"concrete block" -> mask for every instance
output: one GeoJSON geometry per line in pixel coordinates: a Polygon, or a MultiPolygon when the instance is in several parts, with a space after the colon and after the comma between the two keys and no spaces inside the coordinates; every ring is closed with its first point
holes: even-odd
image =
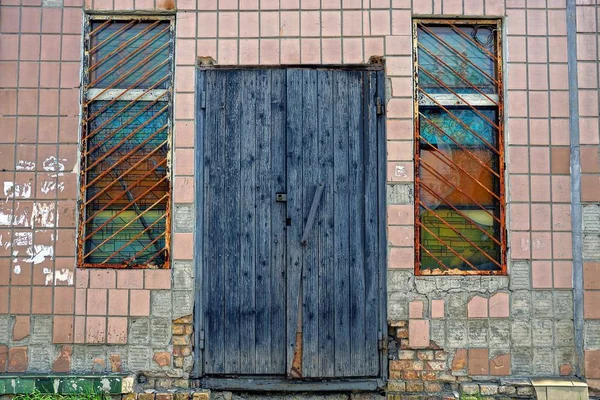
{"type": "Polygon", "coordinates": [[[172,292],[172,318],[176,319],[193,313],[194,297],[194,291],[190,290],[182,291],[184,290],[177,290],[172,292]]]}
{"type": "Polygon", "coordinates": [[[591,234],[584,234],[582,242],[583,250],[583,260],[595,261],[600,260],[600,234],[595,234],[589,233],[591,234]]]}
{"type": "Polygon", "coordinates": [[[155,290],[151,292],[151,317],[171,317],[171,290],[155,290]]]}
{"type": "Polygon", "coordinates": [[[175,204],[174,209],[174,229],[175,233],[189,233],[194,232],[195,223],[196,219],[195,210],[195,206],[193,202],[189,204],[175,204]]]}
{"type": "Polygon", "coordinates": [[[194,267],[192,261],[173,261],[173,290],[194,290],[194,267]]]}
{"type": "Polygon", "coordinates": [[[585,233],[600,233],[600,204],[587,204],[582,207],[583,231],[585,233]]]}
{"type": "Polygon", "coordinates": [[[397,184],[387,185],[387,204],[414,204],[414,194],[413,183],[409,184],[397,184]]]}
{"type": "Polygon", "coordinates": [[[510,324],[508,321],[496,320],[489,320],[489,342],[491,347],[508,347],[510,344],[510,324]]]}
{"type": "Polygon", "coordinates": [[[530,318],[531,314],[531,296],[530,292],[526,291],[514,291],[511,296],[511,310],[510,315],[515,319],[526,319],[530,318]]]}
{"type": "Polygon", "coordinates": [[[518,377],[521,376],[525,377],[530,376],[532,372],[533,354],[533,350],[528,347],[522,347],[520,348],[513,348],[511,355],[511,362],[512,364],[511,371],[513,375],[518,377]]]}
{"type": "Polygon", "coordinates": [[[151,351],[150,347],[142,346],[130,346],[128,353],[128,364],[129,368],[133,371],[146,370],[150,370],[150,362],[152,358],[151,351]]]}
{"type": "Polygon", "coordinates": [[[533,350],[533,363],[532,361],[533,372],[532,370],[533,375],[541,376],[545,376],[558,375],[557,367],[555,368],[554,352],[553,348],[549,347],[534,347],[533,350]]]}
{"type": "Polygon", "coordinates": [[[555,345],[560,346],[572,346],[574,343],[574,335],[573,320],[559,320],[554,322],[555,326],[555,345]]]}
{"type": "Polygon", "coordinates": [[[553,330],[553,325],[552,320],[548,319],[533,319],[532,322],[532,327],[533,341],[534,345],[543,346],[550,346],[554,343],[553,330]]]}
{"type": "Polygon", "coordinates": [[[31,335],[30,344],[34,344],[47,345],[52,342],[52,316],[46,316],[36,315],[32,317],[32,330],[31,335]]]}
{"type": "Polygon", "coordinates": [[[530,321],[526,320],[518,320],[512,322],[511,327],[511,337],[513,346],[518,347],[531,347],[532,343],[532,335],[530,321]]]}
{"type": "Polygon", "coordinates": [[[128,338],[129,343],[133,345],[147,345],[150,341],[150,320],[147,318],[137,318],[133,319],[130,319],[130,322],[128,338]]]}
{"type": "Polygon", "coordinates": [[[482,347],[487,345],[488,341],[488,337],[489,321],[486,319],[478,319],[474,320],[468,320],[468,333],[469,343],[468,341],[470,347],[482,347]]]}
{"type": "Polygon", "coordinates": [[[463,320],[447,320],[446,323],[447,330],[446,331],[446,343],[449,348],[461,348],[467,346],[467,319],[463,320]]]}
{"type": "Polygon", "coordinates": [[[531,275],[531,263],[528,261],[514,261],[510,266],[510,290],[526,289],[530,289],[531,285],[530,281],[531,275]]]}
{"type": "Polygon", "coordinates": [[[406,292],[396,291],[394,292],[388,292],[388,317],[392,319],[408,319],[408,297],[406,296],[406,292]]]}
{"type": "Polygon", "coordinates": [[[447,308],[446,306],[447,314],[448,318],[467,318],[467,313],[468,293],[458,293],[452,293],[447,296],[446,300],[447,308]]]}
{"type": "Polygon", "coordinates": [[[549,318],[553,317],[553,304],[552,291],[548,290],[542,290],[538,291],[534,291],[532,294],[533,318],[549,318]]]}
{"type": "Polygon", "coordinates": [[[555,313],[554,317],[561,319],[573,319],[573,295],[571,289],[568,290],[555,290],[553,293],[554,301],[554,305],[553,309],[555,313]]]}

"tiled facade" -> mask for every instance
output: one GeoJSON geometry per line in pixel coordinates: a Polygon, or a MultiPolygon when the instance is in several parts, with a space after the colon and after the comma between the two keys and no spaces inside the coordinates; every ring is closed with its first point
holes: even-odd
{"type": "Polygon", "coordinates": [[[384,57],[388,84],[386,110],[387,126],[388,318],[401,348],[390,366],[390,379],[410,383],[426,381],[425,373],[410,374],[420,360],[414,350],[444,349],[441,365],[431,368],[436,377],[479,376],[489,377],[573,376],[578,368],[574,322],[573,231],[582,231],[586,374],[591,385],[600,388],[600,166],[598,35],[600,8],[593,0],[577,0],[577,75],[578,81],[582,227],[572,227],[572,174],[572,143],[570,128],[566,0],[121,0],[3,0],[0,15],[0,176],[4,186],[0,208],[0,342],[9,362],[0,366],[0,372],[48,372],[66,347],[71,372],[166,371],[185,379],[192,366],[189,321],[172,322],[192,315],[194,282],[195,140],[195,74],[199,56],[221,65],[328,65],[368,63],[371,57],[384,57]],[[83,14],[87,10],[111,12],[160,10],[176,13],[175,94],[173,141],[173,268],[169,270],[76,270],[76,206],[78,198],[78,151],[83,14]],[[418,277],[414,276],[413,103],[412,20],[413,16],[502,18],[504,27],[505,127],[507,185],[508,277],[418,277]],[[416,363],[399,363],[405,356],[416,363]]]}

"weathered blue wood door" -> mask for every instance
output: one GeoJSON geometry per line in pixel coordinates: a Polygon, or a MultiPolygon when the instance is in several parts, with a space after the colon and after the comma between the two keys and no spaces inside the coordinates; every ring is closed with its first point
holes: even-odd
{"type": "Polygon", "coordinates": [[[198,253],[197,257],[201,284],[198,289],[200,335],[203,339],[203,373],[212,376],[268,375],[295,378],[350,377],[376,377],[382,375],[378,343],[384,324],[385,231],[383,119],[378,111],[383,92],[382,71],[329,69],[210,69],[199,71],[198,145],[199,149],[198,253]]]}

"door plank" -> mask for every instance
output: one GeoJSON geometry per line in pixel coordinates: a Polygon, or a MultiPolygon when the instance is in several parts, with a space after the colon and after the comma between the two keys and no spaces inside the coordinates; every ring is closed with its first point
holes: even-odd
{"type": "Polygon", "coordinates": [[[365,364],[367,368],[366,375],[375,375],[379,372],[378,363],[378,349],[377,344],[379,327],[378,318],[378,308],[379,250],[378,185],[378,152],[377,148],[378,126],[378,117],[376,112],[377,82],[376,72],[369,72],[369,78],[365,87],[364,99],[365,103],[365,149],[364,153],[365,157],[366,184],[365,189],[365,264],[366,316],[373,315],[373,320],[366,320],[366,350],[367,358],[365,364]]]}
{"type": "Polygon", "coordinates": [[[335,284],[336,290],[335,305],[335,374],[340,377],[347,376],[349,372],[350,348],[349,302],[350,302],[348,262],[349,258],[348,237],[348,215],[349,211],[348,196],[348,120],[347,116],[348,108],[348,75],[339,73],[334,75],[334,185],[334,238],[335,260],[335,284]]]}
{"type": "Polygon", "coordinates": [[[333,130],[333,72],[329,70],[318,71],[318,113],[317,118],[319,125],[318,160],[320,171],[320,179],[325,185],[322,197],[321,212],[318,217],[319,245],[319,305],[318,315],[319,337],[319,375],[325,377],[334,377],[335,351],[334,341],[335,333],[334,305],[335,295],[334,245],[333,241],[334,233],[333,199],[334,187],[333,171],[334,163],[333,130]]]}
{"type": "MultiPolygon", "coordinates": [[[[272,229],[271,270],[272,315],[271,320],[271,357],[272,367],[275,374],[285,374],[286,360],[286,261],[286,219],[287,215],[286,203],[276,203],[271,200],[272,208],[271,225],[272,229]]],[[[286,111],[287,107],[286,86],[286,72],[282,70],[271,70],[271,165],[272,169],[269,174],[272,178],[272,189],[269,195],[273,196],[277,193],[283,193],[287,191],[286,180],[286,111]]]]}
{"type": "Polygon", "coordinates": [[[372,321],[373,315],[369,317],[365,313],[365,284],[364,233],[365,229],[364,220],[364,175],[365,169],[363,161],[363,134],[362,117],[363,113],[362,94],[362,80],[364,73],[357,71],[349,71],[348,98],[349,103],[348,112],[349,123],[348,138],[349,166],[349,243],[350,307],[350,376],[364,376],[366,371],[365,365],[366,353],[366,345],[365,324],[367,320],[372,321]]]}
{"type": "Polygon", "coordinates": [[[253,71],[240,71],[240,75],[242,86],[240,113],[241,118],[239,135],[240,145],[240,214],[239,227],[241,236],[239,241],[240,245],[239,284],[240,300],[239,320],[240,327],[239,331],[240,341],[240,370],[242,374],[256,373],[256,280],[255,267],[257,260],[256,250],[257,242],[256,225],[257,221],[256,188],[256,126],[258,122],[256,118],[256,81],[257,73],[253,71]]]}
{"type": "MultiPolygon", "coordinates": [[[[318,266],[317,262],[318,242],[318,228],[313,225],[307,233],[307,245],[301,246],[302,256],[302,326],[303,330],[302,377],[313,377],[318,376],[318,296],[318,266]]],[[[302,73],[303,86],[302,99],[302,184],[300,190],[303,200],[302,220],[307,227],[311,206],[316,199],[319,182],[317,118],[315,118],[318,106],[317,101],[317,71],[313,69],[304,69],[302,73]]],[[[321,212],[318,204],[316,209],[317,215],[321,212]]]]}
{"type": "Polygon", "coordinates": [[[223,235],[226,250],[225,257],[225,349],[225,370],[229,373],[240,373],[240,234],[240,182],[241,121],[242,71],[229,71],[228,76],[228,83],[225,109],[226,127],[224,138],[226,144],[224,169],[226,186],[219,197],[226,217],[221,219],[223,235]]]}

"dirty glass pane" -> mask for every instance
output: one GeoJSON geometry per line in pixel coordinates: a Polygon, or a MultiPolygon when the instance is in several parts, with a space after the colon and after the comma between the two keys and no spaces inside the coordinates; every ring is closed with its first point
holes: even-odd
{"type": "Polygon", "coordinates": [[[165,232],[167,220],[166,215],[169,198],[169,185],[167,165],[169,104],[165,102],[96,101],[90,104],[89,115],[94,116],[89,122],[87,136],[86,181],[87,185],[85,215],[85,262],[93,264],[104,263],[134,265],[163,265],[166,255],[166,241],[165,232]]]}
{"type": "Polygon", "coordinates": [[[173,45],[170,32],[170,25],[168,21],[142,21],[118,20],[108,21],[98,20],[91,23],[89,79],[89,85],[95,88],[165,89],[171,86],[171,65],[170,60],[173,49],[173,45]]]}
{"type": "Polygon", "coordinates": [[[418,33],[419,87],[432,94],[457,92],[461,94],[481,93],[492,94],[497,92],[497,84],[493,81],[497,80],[495,53],[496,41],[495,26],[485,25],[467,26],[427,25],[419,24],[418,33]]]}

